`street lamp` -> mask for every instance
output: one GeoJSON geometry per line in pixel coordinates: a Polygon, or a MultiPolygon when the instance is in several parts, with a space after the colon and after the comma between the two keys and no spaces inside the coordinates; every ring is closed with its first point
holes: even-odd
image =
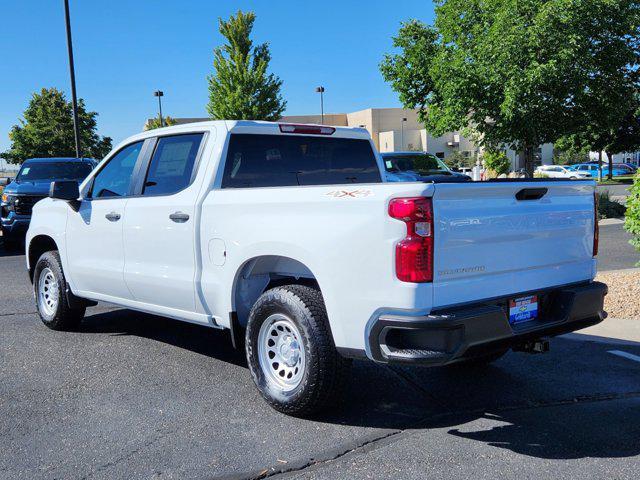
{"type": "Polygon", "coordinates": [[[69,64],[71,86],[73,118],[76,154],[77,159],[81,157],[81,150],[79,128],[78,114],[76,90],[74,65],[72,39],[70,22],[69,5],[68,0],[64,0],[65,16],[67,41],[69,64]]]}
{"type": "Polygon", "coordinates": [[[324,87],[322,86],[318,86],[320,87],[316,87],[315,91],[318,93],[320,93],[321,113],[321,124],[324,124],[324,117],[323,98],[323,94],[325,91],[324,87]]]}
{"type": "Polygon", "coordinates": [[[407,118],[402,118],[401,121],[401,149],[399,150],[403,151],[404,149],[404,124],[407,120],[407,118]]]}
{"type": "Polygon", "coordinates": [[[155,95],[158,99],[159,109],[159,115],[161,126],[162,127],[164,127],[164,122],[162,114],[162,112],[161,97],[164,95],[162,91],[158,90],[154,92],[154,97],[155,95]]]}

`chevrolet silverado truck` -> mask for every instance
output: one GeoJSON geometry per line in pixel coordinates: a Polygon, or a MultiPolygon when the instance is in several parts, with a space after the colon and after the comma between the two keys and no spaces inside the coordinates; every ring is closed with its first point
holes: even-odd
{"type": "Polygon", "coordinates": [[[7,184],[2,193],[0,204],[0,225],[5,248],[16,246],[23,241],[29,225],[33,205],[48,196],[51,181],[64,179],[79,181],[83,180],[97,164],[95,160],[87,158],[31,158],[24,162],[15,178],[7,184]]]}
{"type": "Polygon", "coordinates": [[[377,362],[432,366],[485,364],[512,349],[531,352],[548,347],[547,338],[599,323],[606,315],[602,308],[607,286],[594,281],[598,240],[594,181],[537,179],[478,182],[386,182],[383,163],[365,129],[248,121],[216,121],[162,128],[135,135],[118,145],[83,182],[57,181],[51,183],[49,198],[36,203],[27,236],[27,267],[40,317],[46,326],[58,330],[78,328],[87,306],[99,301],[218,329],[229,329],[234,346],[244,346],[251,375],[262,396],[277,410],[300,417],[334,404],[348,379],[347,373],[353,357],[377,362]]]}

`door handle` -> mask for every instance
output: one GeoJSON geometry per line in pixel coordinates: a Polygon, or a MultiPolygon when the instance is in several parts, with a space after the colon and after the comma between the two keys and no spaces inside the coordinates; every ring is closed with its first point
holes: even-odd
{"type": "Polygon", "coordinates": [[[547,193],[548,189],[546,188],[524,188],[516,193],[515,198],[520,201],[529,200],[537,200],[543,197],[547,193]]]}
{"type": "Polygon", "coordinates": [[[177,223],[184,223],[188,221],[189,217],[189,215],[185,213],[180,212],[176,212],[169,215],[169,218],[173,221],[177,223]]]}
{"type": "Polygon", "coordinates": [[[118,213],[114,212],[111,212],[107,214],[106,213],[105,218],[112,222],[114,222],[118,221],[121,217],[122,216],[118,213]]]}

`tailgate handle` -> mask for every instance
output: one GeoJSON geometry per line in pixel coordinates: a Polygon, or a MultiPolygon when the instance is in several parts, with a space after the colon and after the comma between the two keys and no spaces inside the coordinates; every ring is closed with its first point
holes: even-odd
{"type": "Polygon", "coordinates": [[[520,201],[529,200],[537,200],[543,197],[547,193],[548,189],[546,188],[524,188],[516,193],[515,198],[520,201]]]}

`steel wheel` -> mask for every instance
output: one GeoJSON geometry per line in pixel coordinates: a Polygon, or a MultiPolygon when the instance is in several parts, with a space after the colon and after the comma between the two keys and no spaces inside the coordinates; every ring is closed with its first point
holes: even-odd
{"type": "Polygon", "coordinates": [[[303,377],[305,368],[305,353],[301,334],[293,321],[283,314],[277,313],[269,316],[261,325],[258,338],[258,358],[261,369],[269,382],[280,390],[286,392],[294,390],[300,383],[303,377]]]}
{"type": "Polygon", "coordinates": [[[59,285],[54,273],[49,267],[45,267],[40,273],[38,281],[38,305],[42,313],[50,318],[55,315],[58,307],[59,297],[59,285]]]}

